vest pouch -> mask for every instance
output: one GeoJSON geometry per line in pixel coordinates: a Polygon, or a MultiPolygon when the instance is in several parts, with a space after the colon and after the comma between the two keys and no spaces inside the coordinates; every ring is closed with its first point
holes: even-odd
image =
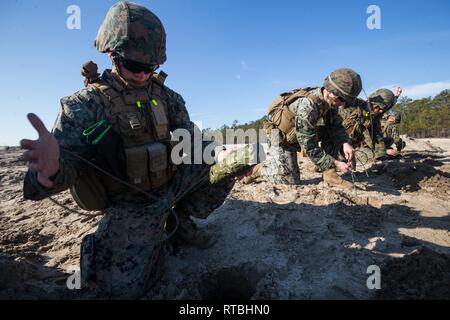
{"type": "Polygon", "coordinates": [[[146,147],[148,154],[148,162],[150,182],[152,188],[157,188],[163,185],[168,182],[170,178],[168,174],[168,152],[167,147],[164,143],[157,142],[146,145],[146,147]]]}
{"type": "Polygon", "coordinates": [[[130,183],[142,188],[146,190],[150,189],[149,175],[148,168],[148,156],[146,146],[142,146],[138,147],[129,148],[125,149],[126,163],[126,172],[130,183]]]}
{"type": "Polygon", "coordinates": [[[286,134],[285,139],[287,144],[290,145],[294,145],[298,144],[298,142],[295,128],[294,127],[286,134]]]}
{"type": "Polygon", "coordinates": [[[169,129],[169,124],[166,113],[165,109],[164,109],[160,106],[158,104],[157,100],[153,98],[152,103],[156,103],[157,105],[151,104],[151,113],[153,121],[153,125],[155,130],[155,133],[157,140],[162,140],[170,138],[169,129]]]}
{"type": "Polygon", "coordinates": [[[281,131],[286,135],[288,135],[292,130],[293,128],[295,131],[295,115],[291,112],[287,106],[283,106],[280,113],[279,114],[280,118],[278,126],[281,131]]]}
{"type": "Polygon", "coordinates": [[[103,185],[97,172],[92,168],[86,168],[81,174],[74,185],[70,188],[70,192],[73,198],[80,207],[85,210],[92,211],[99,211],[104,209],[108,206],[109,202],[107,194],[104,185],[103,185]]]}
{"type": "Polygon", "coordinates": [[[147,123],[145,117],[139,112],[130,112],[126,113],[120,113],[118,117],[119,123],[119,131],[124,139],[127,141],[131,141],[135,144],[140,144],[144,143],[148,138],[148,134],[146,133],[147,123]]]}

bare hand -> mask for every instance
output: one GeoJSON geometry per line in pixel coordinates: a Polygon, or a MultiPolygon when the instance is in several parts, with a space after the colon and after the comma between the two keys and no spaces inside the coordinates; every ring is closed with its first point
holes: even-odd
{"type": "Polygon", "coordinates": [[[354,148],[348,143],[344,143],[343,148],[343,152],[347,161],[347,162],[351,163],[353,159],[354,155],[354,148]]]}
{"type": "Polygon", "coordinates": [[[349,172],[350,169],[351,171],[351,163],[350,165],[347,163],[335,160],[334,163],[337,171],[345,173],[349,172]]]}
{"type": "Polygon", "coordinates": [[[402,88],[400,87],[396,87],[395,92],[394,94],[397,98],[401,96],[402,92],[402,88]]]}
{"type": "Polygon", "coordinates": [[[396,150],[392,149],[388,149],[387,151],[386,149],[386,154],[390,155],[391,156],[395,156],[399,154],[400,153],[396,150]]]}
{"type": "Polygon", "coordinates": [[[27,115],[30,122],[37,132],[39,136],[37,140],[32,140],[24,139],[20,142],[22,149],[26,149],[23,155],[25,160],[29,161],[29,169],[32,171],[37,173],[38,182],[45,187],[50,188],[53,186],[53,182],[49,178],[55,175],[59,169],[59,161],[60,151],[58,143],[56,139],[46,128],[42,121],[37,115],[31,113],[27,115]]]}

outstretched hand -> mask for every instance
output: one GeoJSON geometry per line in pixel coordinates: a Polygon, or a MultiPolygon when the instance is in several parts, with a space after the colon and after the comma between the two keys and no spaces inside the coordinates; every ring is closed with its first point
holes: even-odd
{"type": "Polygon", "coordinates": [[[391,156],[396,156],[400,153],[396,150],[392,149],[388,149],[386,150],[386,154],[387,154],[391,156]]]}
{"type": "Polygon", "coordinates": [[[38,133],[38,140],[33,140],[23,139],[20,143],[21,147],[26,150],[23,155],[24,159],[28,161],[30,170],[37,173],[38,182],[42,185],[48,188],[52,188],[53,182],[49,179],[59,171],[59,165],[60,149],[56,139],[47,129],[44,124],[38,116],[32,113],[27,115],[29,121],[38,133]]]}

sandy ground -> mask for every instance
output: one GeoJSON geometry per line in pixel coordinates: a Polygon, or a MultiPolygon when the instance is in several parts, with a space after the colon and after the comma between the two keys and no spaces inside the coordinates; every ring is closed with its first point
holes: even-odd
{"type": "MultiPolygon", "coordinates": [[[[361,167],[356,175],[358,189],[349,192],[325,188],[309,160],[301,159],[302,184],[296,187],[277,185],[259,181],[247,186],[238,181],[224,204],[204,220],[195,220],[202,229],[211,234],[216,243],[207,249],[180,247],[176,250],[167,250],[159,266],[162,276],[144,298],[151,299],[393,299],[418,298],[450,298],[450,139],[406,140],[408,146],[402,158],[374,165],[365,173],[361,167]],[[367,288],[368,266],[379,266],[381,274],[381,290],[372,290],[367,288]]],[[[37,202],[23,200],[21,192],[23,178],[26,168],[18,159],[20,150],[0,151],[0,174],[1,192],[0,215],[0,298],[73,298],[79,296],[66,288],[66,279],[78,266],[79,245],[84,235],[94,231],[100,218],[74,214],[60,208],[48,200],[37,202]]],[[[66,191],[55,198],[69,207],[75,208],[74,202],[66,191]]]]}

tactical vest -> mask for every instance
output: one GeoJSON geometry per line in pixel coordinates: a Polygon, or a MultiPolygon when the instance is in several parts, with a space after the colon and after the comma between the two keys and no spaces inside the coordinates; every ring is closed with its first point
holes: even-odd
{"type": "MultiPolygon", "coordinates": [[[[127,88],[112,75],[105,80],[97,77],[94,81],[85,79],[85,84],[95,90],[100,96],[105,112],[106,120],[120,137],[122,141],[123,150],[122,154],[124,165],[122,169],[126,176],[129,183],[143,190],[147,191],[158,188],[169,182],[174,175],[176,168],[170,161],[171,145],[171,137],[169,127],[167,98],[161,77],[152,76],[148,86],[139,89],[127,88]]],[[[95,170],[87,169],[75,186],[71,189],[73,197],[81,207],[88,210],[101,210],[107,206],[106,196],[108,192],[123,189],[123,185],[108,176],[102,175],[101,179],[95,170]],[[102,183],[106,190],[99,190],[102,183]]],[[[165,73],[161,76],[165,78],[165,73]]]]}
{"type": "Polygon", "coordinates": [[[360,134],[371,127],[372,121],[370,113],[364,110],[360,109],[360,107],[351,107],[351,109],[340,112],[343,121],[342,122],[343,127],[345,128],[348,135],[354,140],[356,134],[360,134]]]}
{"type": "MultiPolygon", "coordinates": [[[[270,136],[273,129],[278,129],[280,133],[280,144],[289,145],[297,145],[297,140],[295,126],[295,115],[289,110],[288,106],[299,98],[305,97],[311,100],[314,104],[319,105],[323,103],[320,98],[310,93],[317,88],[309,88],[297,89],[283,93],[275,100],[271,103],[268,109],[268,115],[264,125],[267,135],[270,136]]],[[[320,115],[322,118],[323,114],[320,115]]]]}
{"type": "Polygon", "coordinates": [[[381,122],[381,130],[383,137],[387,137],[389,135],[388,132],[390,125],[390,123],[386,120],[381,122]]]}

